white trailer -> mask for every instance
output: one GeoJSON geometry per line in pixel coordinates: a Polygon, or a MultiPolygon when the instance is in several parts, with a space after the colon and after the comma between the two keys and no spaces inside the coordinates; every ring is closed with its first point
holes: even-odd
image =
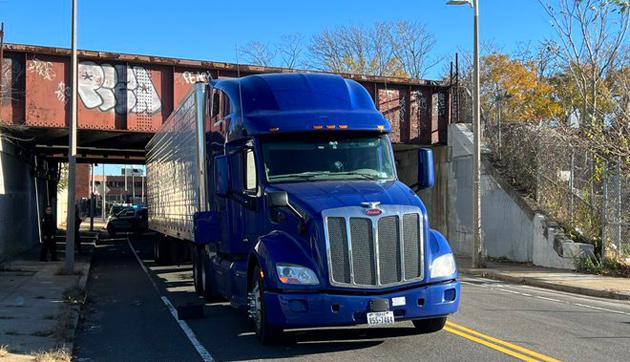
{"type": "Polygon", "coordinates": [[[146,146],[147,196],[149,229],[180,240],[194,241],[194,227],[193,218],[196,213],[207,210],[206,183],[206,155],[205,118],[208,86],[204,83],[196,83],[177,109],[171,114],[160,130],[153,137],[146,146]]]}

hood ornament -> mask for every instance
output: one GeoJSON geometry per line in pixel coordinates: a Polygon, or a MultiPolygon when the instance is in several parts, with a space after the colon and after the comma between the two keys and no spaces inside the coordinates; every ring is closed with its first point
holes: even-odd
{"type": "Polygon", "coordinates": [[[361,205],[362,206],[367,209],[365,213],[369,216],[377,216],[381,214],[382,212],[383,211],[379,208],[380,202],[376,201],[371,201],[373,202],[362,202],[361,205]]]}

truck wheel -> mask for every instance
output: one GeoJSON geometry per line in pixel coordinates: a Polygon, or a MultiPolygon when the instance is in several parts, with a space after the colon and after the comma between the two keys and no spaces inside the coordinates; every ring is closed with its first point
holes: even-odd
{"type": "Polygon", "coordinates": [[[163,237],[157,237],[154,241],[154,258],[158,265],[168,265],[171,263],[170,244],[169,240],[163,237]]]}
{"type": "Polygon", "coordinates": [[[192,264],[194,287],[195,291],[199,296],[203,295],[203,288],[201,274],[201,266],[202,264],[201,259],[201,255],[202,251],[200,247],[196,245],[191,246],[191,251],[193,262],[193,266],[192,264]]]}
{"type": "Polygon", "coordinates": [[[444,327],[448,317],[439,317],[441,318],[421,319],[417,320],[413,320],[412,322],[417,331],[421,333],[431,333],[439,331],[444,327]]]}
{"type": "Polygon", "coordinates": [[[274,344],[280,341],[283,333],[282,329],[269,325],[267,318],[267,314],[264,299],[264,286],[263,279],[260,274],[260,269],[257,265],[254,270],[252,287],[249,296],[250,297],[249,304],[250,316],[254,319],[256,334],[260,342],[264,345],[274,344]]]}
{"type": "Polygon", "coordinates": [[[216,302],[221,299],[214,285],[214,278],[212,277],[210,263],[211,265],[211,261],[209,255],[205,249],[201,249],[200,256],[200,260],[201,264],[199,269],[201,277],[202,296],[209,302],[216,302]]]}

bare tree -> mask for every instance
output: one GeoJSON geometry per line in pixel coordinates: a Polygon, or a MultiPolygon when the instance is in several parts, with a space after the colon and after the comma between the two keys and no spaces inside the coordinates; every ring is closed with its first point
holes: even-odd
{"type": "Polygon", "coordinates": [[[304,50],[304,37],[298,33],[294,33],[296,34],[283,35],[280,40],[277,51],[280,55],[281,62],[281,66],[288,68],[295,68],[303,66],[303,61],[302,57],[304,50]]]}
{"type": "Polygon", "coordinates": [[[416,22],[403,21],[399,21],[394,23],[389,23],[389,41],[391,45],[391,49],[394,56],[402,66],[405,72],[410,78],[419,79],[425,75],[426,71],[438,64],[443,59],[437,58],[431,58],[430,55],[436,44],[436,40],[432,33],[428,31],[424,24],[416,22]]]}
{"type": "Polygon", "coordinates": [[[625,41],[629,23],[629,0],[557,0],[553,5],[546,0],[538,0],[550,17],[554,28],[558,36],[556,40],[547,41],[550,51],[558,56],[565,68],[566,73],[570,75],[581,97],[581,121],[583,125],[600,127],[603,119],[597,116],[600,114],[599,103],[603,95],[601,90],[605,80],[618,64],[620,50],[625,41]]]}
{"type": "Polygon", "coordinates": [[[423,24],[404,21],[396,22],[379,22],[370,27],[352,26],[343,26],[330,30],[326,30],[314,36],[311,40],[309,50],[311,57],[314,61],[313,68],[329,71],[368,74],[383,76],[400,76],[418,79],[424,76],[427,70],[436,65],[441,60],[429,58],[435,44],[435,39],[423,24]]]}
{"type": "Polygon", "coordinates": [[[272,66],[277,55],[276,49],[272,46],[268,44],[255,41],[251,41],[245,46],[239,49],[240,54],[244,57],[244,61],[251,64],[255,65],[264,66],[272,66]]]}

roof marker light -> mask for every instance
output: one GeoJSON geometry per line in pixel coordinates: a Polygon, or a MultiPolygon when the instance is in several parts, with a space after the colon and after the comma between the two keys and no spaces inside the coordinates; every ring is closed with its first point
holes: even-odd
{"type": "Polygon", "coordinates": [[[342,129],[347,129],[348,127],[348,125],[339,125],[339,128],[342,129]]]}
{"type": "Polygon", "coordinates": [[[337,127],[334,125],[327,125],[326,128],[329,129],[334,129],[337,127]]]}
{"type": "Polygon", "coordinates": [[[270,128],[269,131],[271,132],[275,132],[279,131],[279,128],[277,127],[273,127],[275,128],[270,128]]]}
{"type": "Polygon", "coordinates": [[[383,125],[379,125],[376,127],[380,130],[384,130],[385,127],[383,125]]]}
{"type": "Polygon", "coordinates": [[[315,125],[314,124],[313,129],[318,130],[324,129],[323,128],[323,126],[321,125],[315,125]]]}

